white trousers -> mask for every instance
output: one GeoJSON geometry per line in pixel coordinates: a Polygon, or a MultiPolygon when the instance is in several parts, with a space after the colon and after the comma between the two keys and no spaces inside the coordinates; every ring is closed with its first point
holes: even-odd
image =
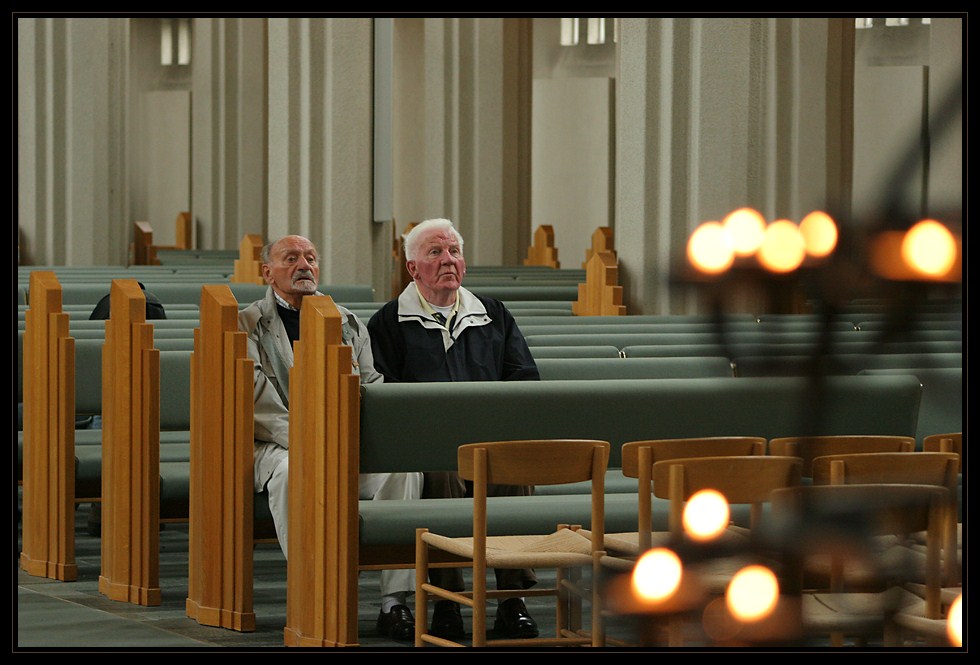
{"type": "MultiPolygon", "coordinates": [[[[390,473],[386,474],[360,474],[359,479],[359,489],[360,499],[384,500],[417,499],[421,498],[423,475],[419,473],[390,473]]],[[[270,511],[274,521],[278,539],[284,555],[288,557],[288,455],[285,449],[279,448],[283,453],[277,455],[278,461],[266,485],[269,498],[270,511]]],[[[415,592],[415,569],[395,569],[382,571],[380,584],[382,596],[402,592],[415,592]]]]}

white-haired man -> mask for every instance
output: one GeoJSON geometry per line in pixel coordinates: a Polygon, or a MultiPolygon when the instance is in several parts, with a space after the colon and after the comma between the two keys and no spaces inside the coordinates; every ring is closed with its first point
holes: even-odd
{"type": "MultiPolygon", "coordinates": [[[[431,219],[414,226],[405,238],[406,267],[413,280],[400,295],[380,308],[368,322],[376,366],[388,382],[538,380],[539,374],[527,344],[512,315],[499,300],[476,295],[461,286],[466,269],[463,253],[463,238],[449,219],[431,219]]],[[[510,598],[498,604],[493,631],[503,638],[528,638],[538,636],[537,626],[521,598],[510,598]]],[[[459,605],[450,601],[440,601],[435,604],[430,633],[450,639],[462,637],[465,633],[459,605]]],[[[460,497],[472,493],[456,473],[426,472],[422,498],[460,497]]],[[[498,589],[527,589],[537,582],[532,570],[502,569],[495,571],[498,589]]],[[[463,590],[462,572],[457,568],[437,568],[429,572],[433,583],[452,590],[463,590]]],[[[528,495],[532,488],[497,485],[492,490],[494,495],[528,495]]]]}

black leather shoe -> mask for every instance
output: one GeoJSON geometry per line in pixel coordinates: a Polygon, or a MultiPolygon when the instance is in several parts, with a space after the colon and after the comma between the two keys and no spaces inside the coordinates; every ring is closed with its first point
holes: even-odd
{"type": "Polygon", "coordinates": [[[529,613],[522,599],[518,598],[509,598],[501,603],[498,607],[494,623],[494,631],[497,637],[508,639],[524,639],[537,637],[539,633],[537,625],[529,613]]]}
{"type": "Polygon", "coordinates": [[[394,605],[389,613],[380,612],[376,623],[377,633],[396,641],[414,641],[415,629],[414,618],[409,608],[404,605],[394,605]]]}
{"type": "Polygon", "coordinates": [[[465,636],[465,631],[460,609],[459,605],[451,601],[444,600],[436,602],[434,606],[432,622],[430,630],[430,634],[445,639],[458,639],[465,636]]]}

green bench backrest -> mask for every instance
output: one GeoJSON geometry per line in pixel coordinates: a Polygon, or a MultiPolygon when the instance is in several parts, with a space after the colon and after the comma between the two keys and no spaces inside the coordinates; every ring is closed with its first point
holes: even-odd
{"type": "Polygon", "coordinates": [[[689,378],[733,378],[733,373],[730,361],[726,358],[715,356],[635,358],[534,358],[542,380],[644,379],[689,378]]]}
{"type": "Polygon", "coordinates": [[[819,385],[820,399],[813,393],[815,386],[804,378],[731,379],[709,378],[684,379],[373,384],[362,387],[360,430],[360,472],[455,470],[457,446],[470,442],[532,438],[595,438],[609,441],[613,447],[609,467],[620,467],[620,447],[627,441],[654,438],[735,435],[766,437],[815,434],[914,434],[921,395],[920,382],[911,375],[829,377],[819,385]]]}

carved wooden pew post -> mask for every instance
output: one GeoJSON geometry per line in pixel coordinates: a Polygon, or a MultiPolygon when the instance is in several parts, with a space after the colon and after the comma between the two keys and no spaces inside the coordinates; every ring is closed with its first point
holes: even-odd
{"type": "Polygon", "coordinates": [[[342,343],[340,314],[329,295],[304,297],[300,316],[301,336],[295,347],[294,366],[290,374],[289,557],[287,564],[287,618],[284,643],[288,646],[353,646],[357,644],[359,543],[358,506],[359,430],[359,377],[352,371],[352,348],[342,343]]]}
{"type": "Polygon", "coordinates": [[[201,288],[200,327],[195,330],[194,350],[191,360],[191,429],[188,596],[185,606],[187,615],[202,624],[246,632],[255,631],[255,616],[253,608],[253,458],[254,432],[253,409],[254,363],[247,355],[247,335],[237,329],[238,304],[228,285],[206,285],[201,288]]]}
{"type": "Polygon", "coordinates": [[[145,605],[159,605],[161,601],[159,582],[159,411],[160,361],[159,350],[153,348],[153,326],[145,321],[145,296],[136,279],[117,279],[112,281],[110,292],[110,318],[107,322],[102,357],[103,394],[101,574],[99,578],[99,592],[111,599],[145,605]]]}
{"type": "Polygon", "coordinates": [[[553,227],[550,225],[540,225],[535,231],[532,245],[528,249],[527,256],[524,260],[524,265],[529,266],[548,266],[556,269],[560,268],[560,263],[558,259],[558,252],[555,246],[555,239],[553,227]]]}
{"type": "Polygon", "coordinates": [[[240,244],[240,258],[234,261],[234,272],[230,280],[230,282],[264,284],[265,282],[261,268],[261,253],[263,246],[263,241],[261,236],[257,234],[246,234],[240,244]]]}
{"type": "Polygon", "coordinates": [[[595,315],[626,315],[626,308],[622,303],[622,287],[618,285],[618,263],[613,253],[609,252],[595,252],[586,265],[586,283],[578,285],[578,299],[572,305],[573,314],[578,316],[595,315]]]}
{"type": "Polygon", "coordinates": [[[609,252],[615,260],[617,257],[613,241],[613,230],[609,227],[598,227],[591,237],[591,247],[586,250],[586,256],[585,260],[582,264],[582,268],[587,268],[590,261],[595,253],[605,252],[609,252]]]}
{"type": "Polygon", "coordinates": [[[75,416],[75,340],[69,336],[69,315],[62,312],[62,290],[54,272],[36,271],[30,275],[30,307],[25,316],[23,392],[24,396],[23,498],[21,567],[30,575],[72,582],[77,577],[74,546],[75,504],[74,420],[75,416]]]}
{"type": "Polygon", "coordinates": [[[131,258],[132,265],[152,265],[156,263],[155,251],[153,247],[153,232],[149,222],[134,222],[134,241],[132,245],[131,258]]]}
{"type": "Polygon", "coordinates": [[[175,248],[185,250],[193,248],[193,219],[190,211],[182,211],[177,214],[175,221],[175,248]]]}

